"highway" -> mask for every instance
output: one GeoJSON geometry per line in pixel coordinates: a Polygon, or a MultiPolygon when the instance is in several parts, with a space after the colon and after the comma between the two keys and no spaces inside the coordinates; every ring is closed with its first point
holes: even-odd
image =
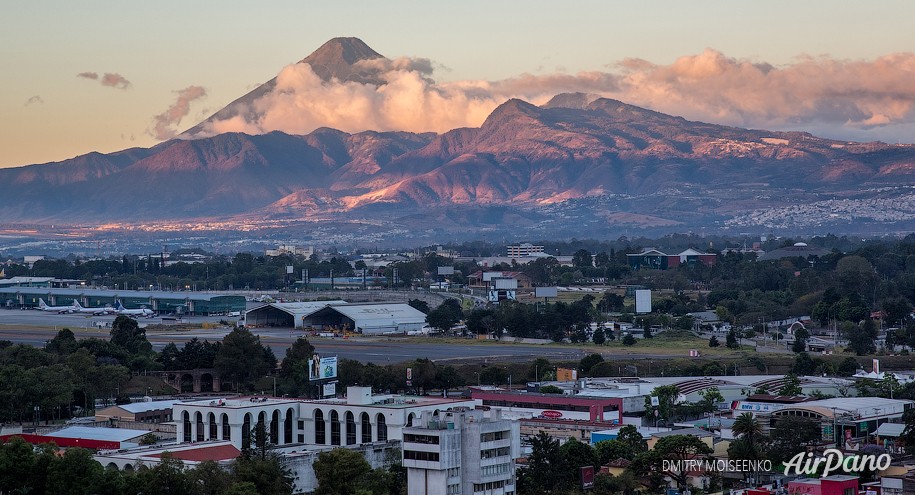
{"type": "MultiPolygon", "coordinates": [[[[389,364],[421,358],[427,358],[441,363],[474,361],[493,362],[527,362],[539,357],[555,360],[577,360],[584,356],[584,351],[578,347],[508,343],[480,343],[470,342],[466,345],[455,343],[417,342],[413,339],[398,337],[362,337],[349,339],[312,337],[310,341],[321,355],[333,355],[366,363],[389,364]]],[[[41,347],[62,328],[70,328],[78,339],[92,337],[107,339],[114,316],[62,314],[32,310],[0,310],[0,339],[41,347]]],[[[147,330],[147,338],[158,351],[170,342],[179,346],[196,336],[199,340],[219,341],[232,329],[227,327],[208,329],[180,330],[147,330]]],[[[280,361],[285,355],[286,349],[303,333],[292,329],[256,328],[251,331],[260,336],[262,343],[270,347],[280,361]]],[[[604,355],[606,359],[631,359],[635,357],[664,359],[672,356],[640,354],[636,356],[626,353],[618,355],[604,355]]],[[[224,317],[187,317],[184,321],[188,323],[218,323],[220,319],[235,321],[224,317]]],[[[159,318],[139,318],[140,325],[156,325],[162,322],[159,318]]]]}

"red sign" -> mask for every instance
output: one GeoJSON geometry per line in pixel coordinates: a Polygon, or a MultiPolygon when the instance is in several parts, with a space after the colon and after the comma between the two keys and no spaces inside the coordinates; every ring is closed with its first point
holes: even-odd
{"type": "Polygon", "coordinates": [[[594,466],[586,466],[580,468],[581,488],[584,489],[590,489],[594,487],[594,466]]]}
{"type": "Polygon", "coordinates": [[[543,417],[555,419],[557,418],[561,418],[563,416],[562,412],[553,410],[546,410],[548,411],[543,411],[541,414],[543,417]]]}

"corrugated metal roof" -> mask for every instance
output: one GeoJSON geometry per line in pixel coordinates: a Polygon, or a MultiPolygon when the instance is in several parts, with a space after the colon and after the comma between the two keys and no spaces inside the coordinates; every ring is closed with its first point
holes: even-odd
{"type": "Polygon", "coordinates": [[[382,303],[380,304],[356,304],[332,305],[332,309],[353,320],[357,327],[373,327],[417,323],[424,323],[427,315],[405,303],[382,303]]]}
{"type": "Polygon", "coordinates": [[[140,437],[148,433],[148,431],[142,430],[132,430],[115,428],[78,426],[72,426],[53,432],[48,433],[47,436],[53,437],[86,439],[108,441],[123,442],[140,437]]]}
{"type": "Polygon", "coordinates": [[[118,407],[126,411],[134,414],[152,411],[172,408],[174,404],[180,402],[179,400],[162,400],[160,401],[138,402],[120,405],[118,407]]]}

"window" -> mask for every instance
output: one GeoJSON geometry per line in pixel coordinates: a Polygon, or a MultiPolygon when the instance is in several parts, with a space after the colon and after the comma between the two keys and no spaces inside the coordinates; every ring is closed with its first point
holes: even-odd
{"type": "Polygon", "coordinates": [[[361,415],[361,443],[372,443],[372,433],[369,415],[364,412],[361,415]]]}
{"type": "Polygon", "coordinates": [[[497,431],[499,432],[481,433],[481,442],[489,442],[494,441],[503,440],[508,438],[508,431],[497,431]]]}
{"type": "Polygon", "coordinates": [[[331,417],[330,415],[331,425],[331,445],[341,445],[341,426],[338,413],[335,411],[331,411],[331,417]]]}
{"type": "Polygon", "coordinates": [[[843,495],[854,495],[855,490],[852,488],[845,488],[844,491],[843,495]]]}
{"type": "Polygon", "coordinates": [[[323,412],[319,409],[315,411],[315,443],[322,445],[326,443],[326,424],[324,418],[323,412]]]}
{"type": "Polygon", "coordinates": [[[501,481],[497,481],[479,484],[474,483],[473,488],[474,492],[488,491],[502,488],[506,485],[504,480],[499,480],[501,481]]]}
{"type": "Polygon", "coordinates": [[[488,466],[481,467],[480,472],[482,476],[491,476],[508,473],[510,470],[510,463],[506,463],[488,466]]]}
{"type": "Polygon", "coordinates": [[[435,452],[428,452],[405,450],[404,453],[404,459],[411,460],[426,461],[439,462],[439,453],[435,452]]]}
{"type": "Polygon", "coordinates": [[[486,449],[481,451],[481,459],[488,459],[502,456],[506,456],[510,455],[510,447],[502,447],[500,448],[490,449],[486,449]]]}
{"type": "Polygon", "coordinates": [[[348,411],[345,416],[346,420],[346,445],[352,445],[356,444],[356,425],[353,413],[348,411]]]}
{"type": "Polygon", "coordinates": [[[379,413],[376,418],[377,430],[377,441],[387,441],[388,439],[387,429],[385,417],[383,414],[379,413]]]}
{"type": "Polygon", "coordinates": [[[440,440],[438,436],[417,434],[404,434],[404,442],[407,443],[434,444],[439,444],[440,440]]]}
{"type": "Polygon", "coordinates": [[[460,494],[461,492],[461,485],[459,484],[450,484],[452,485],[447,485],[447,494],[450,495],[460,494]]]}
{"type": "Polygon", "coordinates": [[[460,468],[449,468],[447,471],[447,477],[452,478],[461,476],[460,475],[460,468]]]}

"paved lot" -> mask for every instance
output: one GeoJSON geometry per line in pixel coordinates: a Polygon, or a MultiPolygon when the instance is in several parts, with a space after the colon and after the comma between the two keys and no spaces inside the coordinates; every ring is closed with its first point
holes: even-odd
{"type": "MultiPolygon", "coordinates": [[[[409,339],[384,337],[343,339],[314,337],[309,339],[319,354],[379,364],[391,364],[419,358],[426,358],[440,362],[483,361],[490,362],[527,362],[539,357],[555,360],[577,360],[584,356],[584,351],[580,348],[549,345],[513,344],[489,344],[469,343],[465,345],[457,343],[414,342],[409,339]]],[[[0,310],[0,339],[41,347],[62,328],[70,328],[78,338],[108,338],[112,316],[58,314],[36,311],[0,310]]],[[[201,340],[219,341],[232,329],[228,328],[215,328],[186,331],[159,330],[147,332],[147,337],[157,350],[170,343],[182,344],[195,337],[201,340]]],[[[278,359],[283,359],[288,348],[302,333],[292,329],[253,329],[263,343],[271,348],[278,359]]],[[[669,355],[626,354],[615,355],[604,354],[605,359],[625,359],[640,358],[667,359],[669,355]]],[[[192,317],[184,320],[191,323],[218,322],[226,317],[192,317]]],[[[160,318],[140,318],[140,324],[160,324],[160,318]]]]}

